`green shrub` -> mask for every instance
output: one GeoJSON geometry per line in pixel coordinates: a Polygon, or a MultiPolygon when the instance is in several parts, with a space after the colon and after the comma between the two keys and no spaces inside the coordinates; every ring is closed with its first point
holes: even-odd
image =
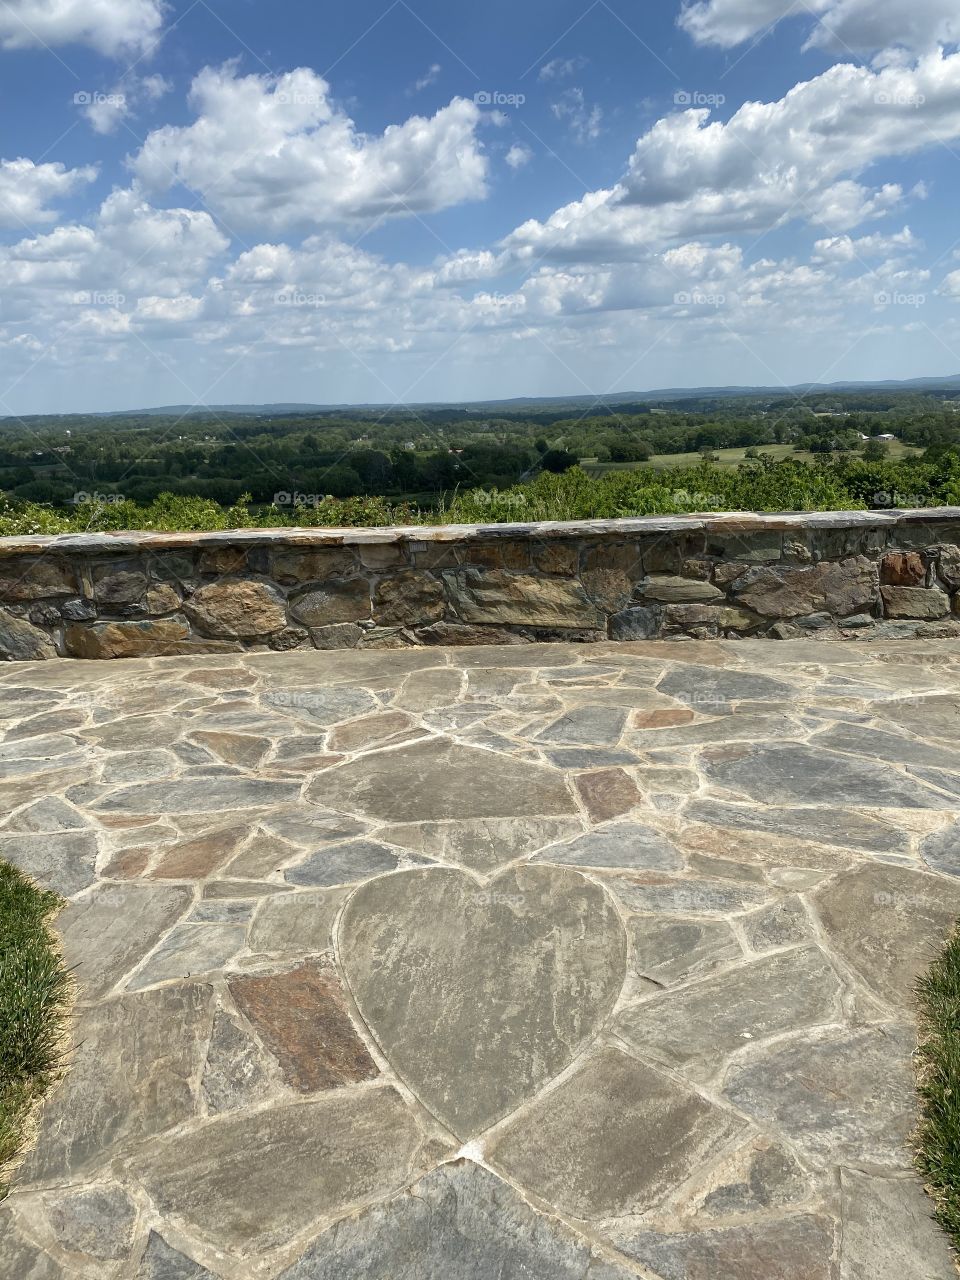
{"type": "Polygon", "coordinates": [[[255,506],[246,494],[230,507],[200,496],[162,493],[151,502],[86,503],[68,509],[0,497],[0,536],[131,530],[199,531],[265,527],[379,527],[389,525],[577,520],[720,511],[816,511],[960,505],[960,454],[952,450],[917,459],[870,461],[852,454],[821,454],[813,464],[791,457],[779,460],[765,456],[747,459],[735,468],[714,465],[709,458],[660,470],[648,465],[592,478],[577,465],[558,473],[544,468],[529,483],[503,488],[459,490],[426,509],[380,496],[322,497],[302,506],[255,506]]]}

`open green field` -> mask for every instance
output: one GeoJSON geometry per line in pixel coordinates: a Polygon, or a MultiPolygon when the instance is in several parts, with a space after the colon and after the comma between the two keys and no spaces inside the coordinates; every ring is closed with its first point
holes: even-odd
{"type": "MultiPolygon", "coordinates": [[[[655,469],[693,465],[698,461],[698,453],[654,454],[648,462],[602,463],[588,459],[582,460],[580,465],[591,476],[597,477],[613,472],[632,471],[642,466],[649,466],[655,469]]],[[[818,456],[808,451],[797,451],[789,444],[755,446],[759,455],[781,460],[788,458],[810,462],[818,456]]],[[[745,447],[715,450],[716,466],[733,467],[744,461],[747,451],[745,447]]],[[[887,456],[890,461],[897,461],[910,457],[919,456],[922,450],[904,444],[898,440],[887,444],[887,456]]]]}

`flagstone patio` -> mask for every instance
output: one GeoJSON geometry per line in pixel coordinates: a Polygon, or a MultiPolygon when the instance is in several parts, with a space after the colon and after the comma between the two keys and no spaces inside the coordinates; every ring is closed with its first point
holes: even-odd
{"type": "Polygon", "coordinates": [[[37,1141],[0,1212],[0,1276],[7,1280],[629,1280],[946,1280],[957,1272],[911,1168],[913,981],[960,912],[960,649],[955,643],[691,642],[282,653],[7,665],[0,673],[0,854],[70,900],[57,924],[79,987],[69,1072],[44,1105],[37,1141]]]}

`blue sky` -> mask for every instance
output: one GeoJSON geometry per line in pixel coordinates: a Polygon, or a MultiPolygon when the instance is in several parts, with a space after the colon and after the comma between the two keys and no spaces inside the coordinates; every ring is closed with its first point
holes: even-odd
{"type": "Polygon", "coordinates": [[[636,390],[667,386],[899,377],[960,372],[960,14],[953,0],[709,0],[651,5],[571,2],[458,6],[427,0],[321,5],[294,0],[9,0],[0,10],[0,414],[62,412],[188,402],[394,402],[636,390]]]}

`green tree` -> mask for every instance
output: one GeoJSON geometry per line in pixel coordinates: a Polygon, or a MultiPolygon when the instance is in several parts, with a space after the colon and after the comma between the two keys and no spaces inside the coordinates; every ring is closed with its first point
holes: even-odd
{"type": "Polygon", "coordinates": [[[876,438],[871,438],[865,444],[861,455],[864,461],[871,462],[878,462],[883,461],[887,458],[888,453],[885,443],[876,438]]]}
{"type": "Polygon", "coordinates": [[[560,474],[577,465],[578,459],[574,454],[562,449],[551,449],[541,456],[541,464],[544,469],[555,474],[560,474]]]}

